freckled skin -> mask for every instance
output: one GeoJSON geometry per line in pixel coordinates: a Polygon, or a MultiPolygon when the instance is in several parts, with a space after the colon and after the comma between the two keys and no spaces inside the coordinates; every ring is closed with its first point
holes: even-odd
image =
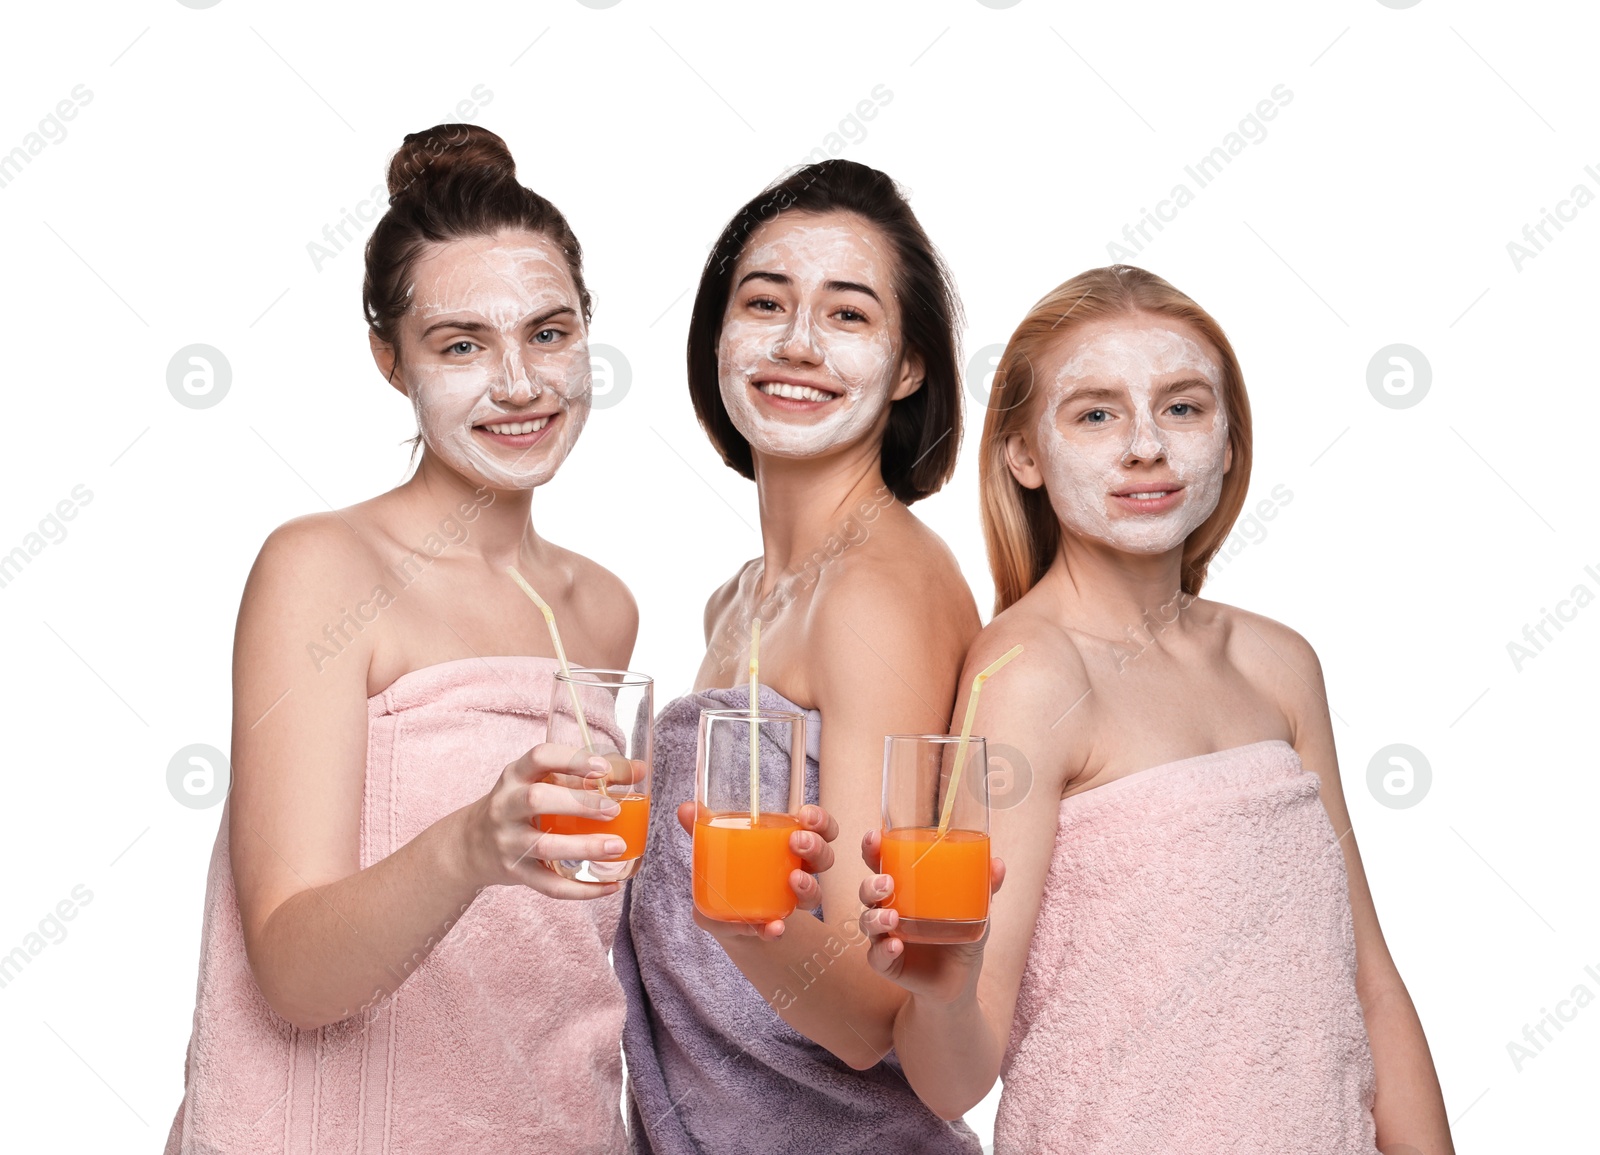
{"type": "Polygon", "coordinates": [[[1173,329],[1134,322],[1094,328],[1066,349],[1066,359],[1053,380],[1035,430],[1047,491],[1058,518],[1075,533],[1134,553],[1163,553],[1181,544],[1217,507],[1225,471],[1228,427],[1222,399],[1222,373],[1214,358],[1197,342],[1173,329]],[[1109,496],[1136,482],[1168,479],[1183,487],[1183,500],[1163,513],[1126,512],[1109,496]],[[1186,380],[1193,383],[1174,393],[1166,387],[1186,380]],[[1083,396],[1089,389],[1110,391],[1106,396],[1083,396]]]}
{"type": "Polygon", "coordinates": [[[516,234],[514,242],[501,244],[490,238],[469,238],[442,245],[418,263],[413,288],[414,305],[401,323],[416,335],[441,318],[468,320],[490,327],[487,333],[452,332],[422,339],[423,352],[402,370],[426,446],[470,482],[500,489],[530,489],[550,480],[567,456],[586,422],[591,403],[590,360],[576,286],[559,248],[538,234],[516,234]],[[559,425],[551,434],[523,451],[497,444],[473,430],[473,425],[514,415],[524,418],[549,414],[559,425]],[[541,321],[535,319],[561,309],[570,310],[541,321]]]}
{"type": "Polygon", "coordinates": [[[781,457],[813,457],[853,442],[874,426],[888,407],[899,357],[893,335],[892,257],[873,230],[858,226],[810,223],[814,218],[778,218],[757,230],[735,268],[734,285],[718,346],[720,392],[734,425],[758,451],[781,457]],[[750,381],[762,372],[783,372],[822,380],[841,396],[814,415],[764,407],[750,381]],[[828,289],[828,281],[873,285],[884,299],[881,306],[862,294],[828,289]],[[740,284],[749,273],[757,271],[787,277],[790,285],[783,291],[760,279],[740,284]],[[852,303],[869,311],[862,320],[852,319],[852,303]]]}

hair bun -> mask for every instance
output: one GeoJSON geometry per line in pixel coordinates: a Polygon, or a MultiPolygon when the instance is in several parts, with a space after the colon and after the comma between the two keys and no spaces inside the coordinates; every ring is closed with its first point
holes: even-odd
{"type": "Polygon", "coordinates": [[[443,182],[458,174],[470,172],[495,179],[515,180],[515,163],[504,140],[492,131],[477,125],[455,123],[437,125],[425,130],[408,134],[391,160],[387,180],[391,203],[423,194],[430,185],[443,182]]]}

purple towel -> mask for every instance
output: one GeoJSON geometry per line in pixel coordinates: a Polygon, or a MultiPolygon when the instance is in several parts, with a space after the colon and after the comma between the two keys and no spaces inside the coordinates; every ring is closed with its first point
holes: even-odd
{"type": "MultiPolygon", "coordinates": [[[[768,1005],[710,935],[694,924],[691,884],[691,840],[680,827],[675,808],[694,796],[697,727],[701,709],[746,708],[749,690],[737,687],[687,695],[665,706],[656,722],[654,791],[646,856],[642,870],[628,885],[612,960],[628,1001],[623,1045],[628,1075],[629,1129],[634,1151],[642,1155],[706,1155],[743,1154],[870,1155],[978,1155],[980,1141],[963,1123],[944,1123],[917,1099],[892,1056],[867,1071],[856,1071],[791,1028],[768,1005]]],[[[820,714],[807,710],[805,801],[817,802],[820,714]]],[[[801,709],[763,685],[758,698],[762,709],[801,709]]]]}

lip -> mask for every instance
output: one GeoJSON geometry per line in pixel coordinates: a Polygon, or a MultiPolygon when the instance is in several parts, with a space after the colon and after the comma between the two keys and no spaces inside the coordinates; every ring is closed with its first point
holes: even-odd
{"type": "Polygon", "coordinates": [[[514,449],[525,450],[541,442],[556,429],[564,414],[560,409],[548,413],[498,416],[491,420],[474,424],[472,428],[473,434],[481,437],[494,444],[514,449]],[[550,418],[542,428],[526,434],[508,435],[491,432],[486,426],[490,424],[508,424],[538,420],[544,417],[550,418]]]}
{"type": "Polygon", "coordinates": [[[778,410],[796,413],[814,412],[840,399],[844,394],[829,384],[792,375],[763,373],[750,379],[749,388],[759,399],[759,403],[768,405],[778,410]],[[829,394],[828,401],[816,401],[781,397],[765,393],[758,387],[763,384],[785,384],[812,389],[829,394]]]}
{"type": "Polygon", "coordinates": [[[1142,483],[1126,487],[1109,495],[1116,507],[1134,515],[1151,515],[1164,513],[1178,507],[1184,500],[1184,487],[1177,483],[1142,483]],[[1139,499],[1132,494],[1166,492],[1166,497],[1151,499],[1139,499]]]}

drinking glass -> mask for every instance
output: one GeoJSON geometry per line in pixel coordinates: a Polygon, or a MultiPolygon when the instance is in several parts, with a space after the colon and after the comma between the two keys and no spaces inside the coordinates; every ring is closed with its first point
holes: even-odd
{"type": "MultiPolygon", "coordinates": [[[[642,863],[648,827],[652,765],[653,680],[646,675],[624,670],[572,667],[569,673],[554,672],[551,681],[546,742],[583,748],[606,759],[612,765],[604,780],[604,792],[622,808],[614,818],[542,814],[536,819],[540,831],[557,834],[610,834],[623,838],[627,845],[619,858],[599,860],[543,860],[549,868],[566,878],[588,882],[619,882],[634,876],[642,863]]],[[[555,784],[592,792],[595,805],[602,804],[600,781],[559,773],[550,778],[555,784]]]]}
{"type": "Polygon", "coordinates": [[[798,904],[788,876],[802,861],[789,847],[790,836],[799,826],[798,813],[804,801],[805,715],[797,711],[703,710],[699,718],[696,770],[696,816],[693,834],[693,897],[697,910],[711,920],[759,925],[789,916],[798,904]],[[759,754],[757,791],[752,791],[752,742],[759,754]]]}
{"type": "Polygon", "coordinates": [[[900,913],[897,936],[911,943],[959,943],[975,941],[985,933],[990,903],[990,848],[986,742],[979,735],[968,738],[948,825],[941,837],[939,828],[961,739],[948,735],[892,735],[885,738],[881,871],[893,879],[893,894],[884,905],[900,913]]]}

